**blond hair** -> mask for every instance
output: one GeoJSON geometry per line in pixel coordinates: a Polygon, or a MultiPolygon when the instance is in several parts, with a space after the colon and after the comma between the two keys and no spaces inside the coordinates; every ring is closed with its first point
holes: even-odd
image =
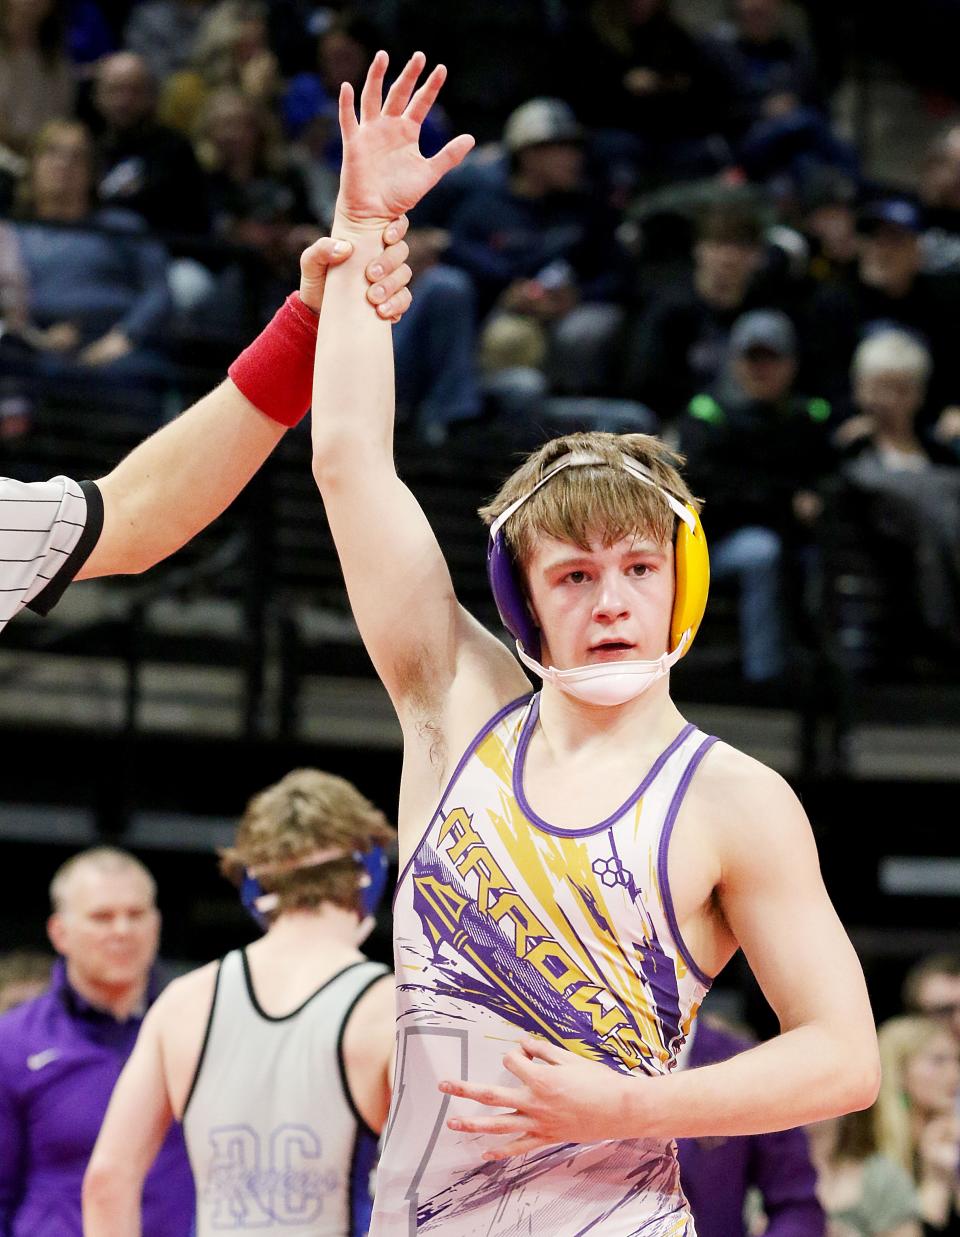
{"type": "Polygon", "coordinates": [[[912,1119],[913,1115],[906,1087],[906,1072],[911,1060],[926,1049],[938,1036],[951,1037],[949,1032],[938,1020],[920,1015],[906,1015],[891,1018],[879,1028],[878,1039],[882,1072],[881,1086],[874,1109],[874,1127],[879,1151],[899,1164],[912,1176],[916,1176],[918,1140],[912,1119]]]}
{"type": "Polygon", "coordinates": [[[700,508],[679,472],[684,459],[654,436],[636,433],[620,435],[596,431],[574,433],[551,440],[531,455],[505,482],[498,493],[479,513],[488,525],[522,495],[529,493],[557,461],[569,452],[588,453],[599,458],[602,463],[566,468],[522,505],[504,526],[505,540],[516,561],[523,567],[528,563],[538,539],[546,536],[566,541],[588,551],[592,539],[599,537],[606,547],[630,535],[650,535],[662,544],[672,539],[675,517],[661,492],[638,481],[620,465],[624,454],[645,465],[656,482],[682,502],[700,508]]]}
{"type": "Polygon", "coordinates": [[[931,353],[916,337],[909,332],[895,328],[881,330],[871,335],[858,346],[852,359],[852,371],[855,379],[876,375],[903,374],[908,376],[921,386],[925,386],[929,380],[933,365],[931,353]]]}
{"type": "Polygon", "coordinates": [[[80,852],[64,862],[56,871],[49,886],[49,895],[53,911],[59,913],[64,910],[69,894],[69,888],[78,871],[87,868],[103,873],[113,874],[134,871],[144,878],[149,888],[152,902],[156,896],[156,883],[151,873],[141,861],[131,854],[118,848],[107,846],[100,846],[80,852]]]}
{"type": "Polygon", "coordinates": [[[314,769],[296,769],[281,780],[251,798],[238,828],[234,846],[221,851],[221,872],[239,886],[244,871],[279,866],[283,871],[257,876],[265,892],[277,894],[278,903],[270,918],[291,910],[313,910],[325,902],[360,912],[360,889],[355,851],[365,853],[394,841],[395,833],[383,813],[344,778],[314,769]],[[299,868],[291,865],[329,847],[347,852],[343,858],[299,868]]]}

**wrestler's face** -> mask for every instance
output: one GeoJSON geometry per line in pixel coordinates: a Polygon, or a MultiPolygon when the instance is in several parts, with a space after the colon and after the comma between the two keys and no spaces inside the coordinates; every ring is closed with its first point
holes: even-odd
{"type": "Polygon", "coordinates": [[[541,663],[561,669],[608,662],[657,658],[667,650],[674,593],[674,553],[672,543],[659,543],[651,535],[628,536],[609,546],[594,538],[587,551],[572,543],[545,536],[539,539],[525,569],[530,604],[542,634],[541,663]]]}

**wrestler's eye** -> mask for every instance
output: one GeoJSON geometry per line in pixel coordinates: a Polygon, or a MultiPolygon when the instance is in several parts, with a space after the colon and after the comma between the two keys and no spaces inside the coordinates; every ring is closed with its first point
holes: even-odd
{"type": "Polygon", "coordinates": [[[635,563],[628,569],[633,575],[639,578],[642,578],[650,573],[651,571],[649,564],[643,563],[635,563]]]}
{"type": "Polygon", "coordinates": [[[563,578],[564,582],[575,584],[579,584],[584,582],[588,579],[587,572],[578,569],[570,572],[563,578]]]}

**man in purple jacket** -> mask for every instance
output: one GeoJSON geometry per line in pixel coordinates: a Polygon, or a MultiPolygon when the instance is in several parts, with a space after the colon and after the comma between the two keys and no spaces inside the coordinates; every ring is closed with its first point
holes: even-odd
{"type": "MultiPolygon", "coordinates": [[[[60,957],[47,992],[0,1017],[0,1237],[82,1237],[81,1182],[114,1086],[136,1040],[143,1016],[159,990],[153,970],[160,930],[153,878],[138,860],[121,851],[101,847],[76,855],[59,869],[51,885],[50,938],[60,957]]],[[[193,1183],[179,1127],[168,1135],[149,1176],[143,1196],[142,1237],[188,1237],[193,1228],[193,1183]]]]}
{"type": "MultiPolygon", "coordinates": [[[[730,1138],[683,1139],[678,1142],[682,1186],[694,1215],[698,1237],[745,1237],[744,1205],[749,1188],[758,1190],[768,1222],[764,1237],[824,1237],[825,1219],[816,1195],[816,1178],[804,1131],[795,1129],[781,1132],[730,1138]]],[[[693,1069],[728,1059],[751,1047],[751,1042],[720,1027],[716,1021],[702,1017],[696,1022],[679,1067],[693,1069]]]]}

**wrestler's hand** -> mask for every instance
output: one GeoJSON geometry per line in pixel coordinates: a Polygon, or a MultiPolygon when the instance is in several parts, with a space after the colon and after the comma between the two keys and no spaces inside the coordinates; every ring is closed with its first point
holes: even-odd
{"type": "MultiPolygon", "coordinates": [[[[366,272],[368,283],[367,298],[383,319],[397,322],[412,302],[408,285],[413,275],[407,262],[408,248],[404,238],[409,225],[405,214],[385,227],[383,234],[385,250],[367,265],[366,272]]],[[[352,251],[352,245],[346,240],[335,241],[326,236],[308,247],[300,258],[301,275],[300,298],[316,313],[320,312],[328,268],[343,263],[352,251]]]]}
{"type": "Polygon", "coordinates": [[[501,1114],[477,1118],[453,1117],[446,1122],[450,1129],[471,1133],[512,1135],[511,1141],[483,1153],[484,1160],[499,1160],[554,1144],[592,1142],[625,1137],[626,1113],[625,1091],[634,1081],[605,1066],[530,1036],[503,1058],[504,1067],[518,1079],[521,1087],[484,1086],[460,1080],[442,1080],[439,1090],[495,1108],[510,1110],[501,1114]]]}
{"type": "Polygon", "coordinates": [[[344,223],[378,228],[410,210],[446,173],[459,164],[474,145],[474,139],[466,134],[456,137],[431,158],[424,158],[419,151],[420,127],[429,112],[446,77],[446,67],[438,65],[415,93],[414,89],[427,60],[419,51],[410,58],[383,101],[382,90],[388,62],[387,53],[379,51],[371,64],[361,96],[359,123],[355,114],[353,89],[347,82],[342,85],[339,100],[339,116],[343,147],[343,160],[336,216],[344,223]]]}

